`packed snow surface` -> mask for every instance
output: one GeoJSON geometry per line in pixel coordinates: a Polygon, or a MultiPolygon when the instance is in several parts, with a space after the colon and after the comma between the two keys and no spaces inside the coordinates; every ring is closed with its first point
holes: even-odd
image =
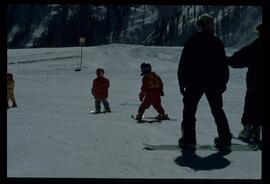
{"type": "MultiPolygon", "coordinates": [[[[8,71],[14,74],[15,82],[15,91],[18,107],[8,109],[7,133],[8,137],[7,168],[8,177],[28,177],[115,178],[123,178],[210,179],[261,179],[261,151],[234,151],[224,156],[214,151],[197,151],[195,155],[184,155],[179,151],[148,151],[143,149],[143,143],[156,144],[177,144],[178,140],[181,135],[180,130],[183,106],[177,79],[177,70],[182,47],[149,47],[137,45],[127,45],[113,44],[100,46],[83,48],[82,69],[79,73],[74,71],[80,66],[81,47],[59,48],[19,49],[8,50],[8,71]],[[162,105],[170,117],[178,121],[165,121],[161,123],[149,123],[139,124],[129,117],[136,113],[140,103],[138,96],[141,84],[140,67],[141,62],[149,62],[152,66],[153,71],[160,75],[164,83],[164,91],[165,95],[162,99],[162,105]],[[94,99],[91,93],[92,82],[95,77],[95,70],[99,67],[103,67],[111,83],[108,100],[111,107],[112,113],[94,115],[89,112],[94,109],[94,99]]],[[[232,133],[237,136],[242,127],[240,121],[243,108],[246,88],[245,79],[246,69],[230,69],[230,77],[224,97],[224,107],[232,133]]],[[[202,144],[213,144],[213,140],[217,135],[215,123],[204,95],[199,104],[196,116],[197,120],[197,143],[202,144]]],[[[146,111],[145,116],[155,116],[157,112],[151,107],[146,111]]],[[[235,50],[226,49],[227,55],[231,55],[235,50]]],[[[244,144],[236,140],[232,142],[244,144]]]]}

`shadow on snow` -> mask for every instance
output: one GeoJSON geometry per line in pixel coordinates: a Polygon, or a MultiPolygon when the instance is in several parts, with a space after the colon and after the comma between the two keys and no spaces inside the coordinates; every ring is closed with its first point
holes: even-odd
{"type": "Polygon", "coordinates": [[[195,154],[197,153],[190,151],[183,151],[181,156],[177,157],[175,160],[176,164],[180,165],[182,167],[188,167],[196,171],[201,170],[207,170],[222,169],[229,166],[231,163],[230,161],[223,157],[224,155],[223,153],[219,152],[217,152],[208,156],[204,157],[202,157],[195,154]]]}

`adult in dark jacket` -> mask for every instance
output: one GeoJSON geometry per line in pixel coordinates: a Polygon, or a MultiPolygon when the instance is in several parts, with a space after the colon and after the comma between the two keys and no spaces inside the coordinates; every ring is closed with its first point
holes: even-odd
{"type": "Polygon", "coordinates": [[[196,142],[195,124],[196,120],[195,116],[198,103],[204,93],[205,94],[211,108],[211,112],[214,117],[217,126],[218,136],[215,140],[216,148],[230,150],[231,142],[231,135],[227,119],[223,109],[222,93],[226,90],[226,84],[228,81],[229,75],[229,71],[223,44],[220,39],[214,36],[214,24],[213,17],[207,14],[202,14],[196,24],[201,28],[201,31],[195,33],[185,42],[180,61],[178,71],[178,79],[181,93],[183,96],[183,102],[184,106],[183,113],[183,119],[181,125],[182,136],[179,140],[179,146],[183,149],[195,148],[196,142]]]}
{"type": "Polygon", "coordinates": [[[228,62],[231,67],[236,68],[248,68],[246,75],[246,85],[247,89],[245,99],[244,111],[242,115],[241,122],[244,126],[243,130],[239,134],[239,138],[247,142],[254,141],[260,141],[260,127],[262,124],[261,106],[262,106],[261,100],[262,92],[262,63],[263,58],[262,37],[261,38],[262,30],[262,24],[260,24],[256,27],[259,37],[250,44],[242,48],[236,52],[230,57],[227,57],[228,62]]]}

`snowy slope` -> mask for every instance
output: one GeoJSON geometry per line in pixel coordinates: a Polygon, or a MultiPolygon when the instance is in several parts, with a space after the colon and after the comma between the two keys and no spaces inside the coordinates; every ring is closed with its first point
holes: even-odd
{"type": "MultiPolygon", "coordinates": [[[[182,116],[182,97],[179,92],[176,74],[182,47],[149,47],[134,45],[126,45],[115,44],[95,47],[89,47],[83,48],[83,67],[81,72],[74,71],[80,64],[80,47],[8,50],[8,71],[14,74],[16,84],[15,93],[19,108],[8,109],[7,133],[8,137],[8,146],[7,167],[8,177],[38,177],[133,178],[189,178],[246,179],[261,179],[261,152],[234,152],[223,157],[213,151],[196,151],[197,156],[187,158],[178,151],[149,151],[143,150],[143,143],[160,144],[176,144],[180,135],[180,124],[182,116]],[[141,63],[146,61],[151,62],[153,69],[163,78],[165,95],[162,99],[162,103],[169,116],[179,120],[149,124],[137,124],[134,120],[130,119],[130,115],[137,112],[139,104],[138,96],[141,82],[139,67],[141,63]],[[113,113],[97,115],[90,114],[90,110],[94,110],[94,100],[90,93],[91,84],[97,67],[104,67],[106,76],[110,79],[109,100],[113,113]]],[[[228,89],[224,95],[224,109],[227,114],[232,133],[237,135],[241,128],[240,122],[245,92],[245,70],[239,70],[231,69],[231,77],[228,85],[228,89]]],[[[215,124],[205,97],[203,97],[199,105],[197,115],[197,138],[199,144],[210,144],[217,135],[215,124]]],[[[156,114],[152,107],[145,113],[152,116],[156,114]]],[[[227,49],[227,55],[232,54],[233,50],[227,49]]]]}

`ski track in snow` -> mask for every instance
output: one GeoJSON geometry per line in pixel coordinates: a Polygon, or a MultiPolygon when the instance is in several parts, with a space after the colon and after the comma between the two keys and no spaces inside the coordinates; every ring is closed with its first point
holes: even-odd
{"type": "MultiPolygon", "coordinates": [[[[8,137],[7,169],[8,177],[46,177],[123,178],[148,178],[227,179],[261,179],[261,152],[234,152],[223,157],[218,156],[216,152],[206,151],[196,151],[197,157],[186,159],[179,151],[149,151],[143,150],[143,143],[156,144],[176,144],[180,135],[180,124],[182,116],[182,97],[179,92],[177,77],[177,69],[182,47],[149,47],[137,45],[128,45],[114,44],[94,47],[83,47],[83,65],[81,73],[73,71],[80,66],[80,47],[64,48],[20,49],[8,50],[8,71],[14,73],[15,83],[15,94],[19,108],[8,109],[7,133],[8,137]],[[178,119],[178,121],[165,121],[161,123],[152,123],[138,124],[130,118],[131,114],[135,114],[140,103],[138,98],[141,82],[139,65],[143,62],[149,62],[152,66],[153,70],[160,75],[164,83],[164,89],[165,95],[162,99],[162,105],[170,117],[178,119]],[[94,109],[94,100],[90,92],[92,82],[95,77],[95,69],[102,66],[111,83],[108,100],[113,112],[105,114],[93,115],[89,112],[94,109]]],[[[237,135],[242,127],[240,123],[245,93],[245,69],[240,70],[230,69],[230,79],[224,97],[224,108],[233,134],[237,135]]],[[[206,99],[204,95],[199,104],[196,116],[197,120],[197,141],[201,144],[211,144],[218,133],[206,99]]],[[[146,111],[145,116],[153,116],[157,113],[151,107],[146,111]]],[[[226,52],[230,55],[235,51],[228,48],[226,52]]]]}

